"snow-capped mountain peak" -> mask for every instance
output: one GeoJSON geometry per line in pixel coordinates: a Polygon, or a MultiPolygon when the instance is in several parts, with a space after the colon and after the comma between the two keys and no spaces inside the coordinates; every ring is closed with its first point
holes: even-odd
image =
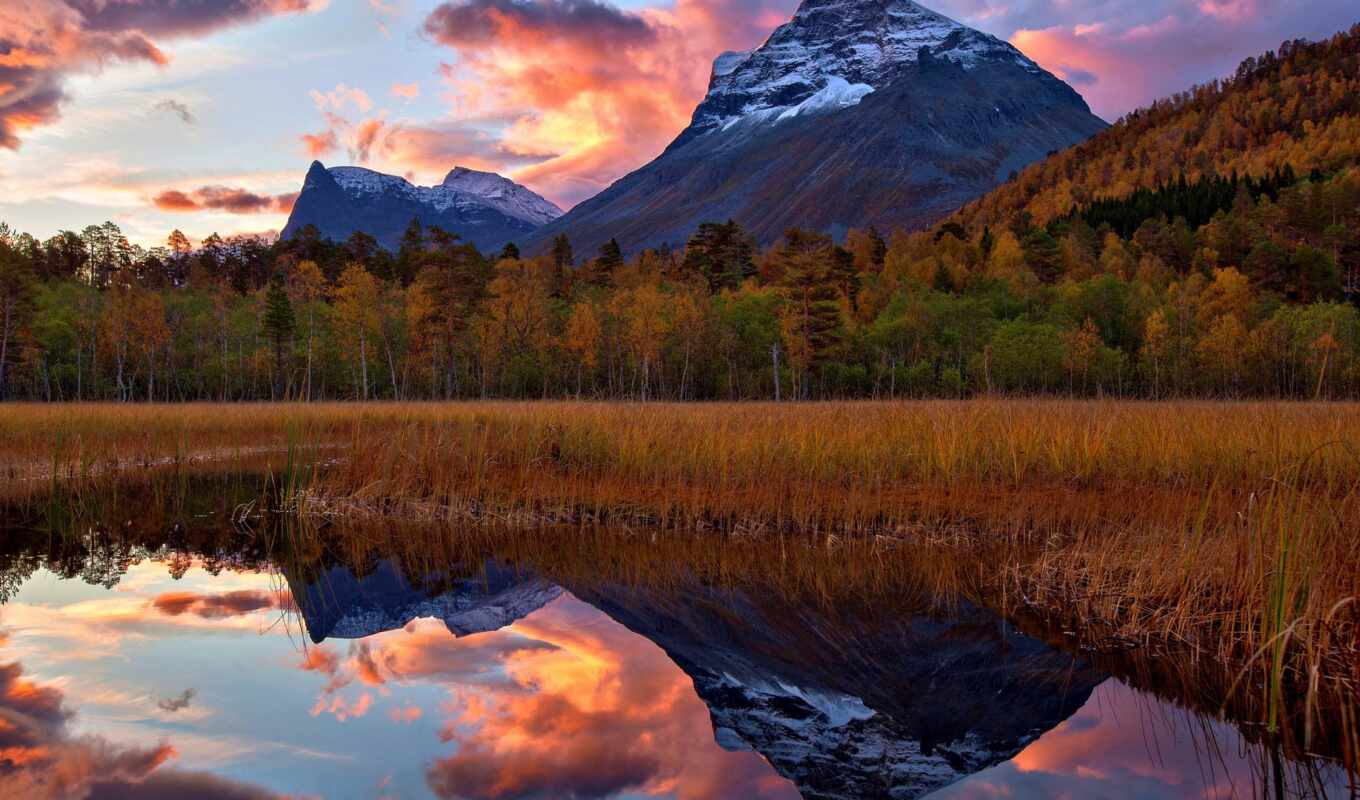
{"type": "Polygon", "coordinates": [[[851,106],[889,82],[904,67],[926,57],[948,59],[968,71],[987,61],[1005,61],[1037,74],[1043,70],[1006,42],[970,28],[909,0],[805,0],[789,23],[777,28],[763,46],[747,53],[724,52],[714,62],[709,92],[695,113],[690,135],[729,128],[741,121],[776,122],[802,114],[851,106]]]}
{"type": "Polygon", "coordinates": [[[499,175],[457,167],[449,173],[442,184],[430,187],[414,185],[404,178],[374,171],[365,167],[332,167],[327,171],[340,187],[352,196],[381,195],[401,197],[441,211],[478,206],[488,206],[509,216],[536,225],[545,224],[561,216],[562,210],[537,194],[499,175]]]}
{"type": "Polygon", "coordinates": [[[449,172],[441,185],[444,189],[481,198],[490,205],[512,216],[538,224],[545,224],[561,216],[563,212],[559,207],[532,191],[500,175],[458,166],[449,172]]]}

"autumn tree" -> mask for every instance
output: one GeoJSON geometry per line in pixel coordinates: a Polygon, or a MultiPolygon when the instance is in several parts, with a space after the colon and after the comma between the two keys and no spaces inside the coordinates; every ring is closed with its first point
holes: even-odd
{"type": "Polygon", "coordinates": [[[32,269],[27,260],[14,247],[8,236],[0,236],[0,402],[8,398],[8,366],[13,355],[19,331],[31,310],[35,283],[32,269]]]}
{"type": "Polygon", "coordinates": [[[313,392],[313,368],[317,322],[316,315],[318,303],[325,297],[327,286],[325,278],[315,261],[302,261],[296,265],[289,275],[290,302],[301,306],[305,312],[306,350],[304,384],[302,392],[304,398],[310,402],[313,392]]]}
{"type": "Polygon", "coordinates": [[[428,315],[415,321],[417,326],[430,329],[416,334],[428,337],[432,343],[434,363],[438,366],[432,381],[448,399],[457,392],[458,356],[474,314],[487,295],[487,287],[494,269],[472,245],[446,240],[426,256],[425,263],[417,279],[429,302],[423,305],[428,315]]]}
{"type": "Polygon", "coordinates": [[[835,247],[827,240],[792,230],[786,238],[786,245],[776,258],[784,302],[782,312],[782,336],[789,363],[795,370],[795,395],[806,398],[812,389],[808,377],[811,371],[825,360],[840,341],[841,310],[837,300],[837,290],[831,277],[836,265],[835,247]]]}
{"type": "Polygon", "coordinates": [[[286,353],[292,348],[292,337],[296,327],[295,314],[281,276],[276,276],[270,283],[266,296],[263,320],[263,328],[272,346],[274,357],[274,375],[272,399],[278,400],[284,397],[287,368],[286,353]]]}
{"type": "Polygon", "coordinates": [[[592,303],[582,302],[574,306],[568,319],[563,337],[563,348],[569,353],[576,364],[576,394],[579,399],[582,392],[584,374],[593,374],[599,364],[599,350],[603,332],[599,316],[592,303]]]}
{"type": "Polygon", "coordinates": [[[370,398],[370,385],[368,369],[370,344],[379,334],[379,288],[377,279],[359,264],[350,264],[342,273],[334,294],[337,319],[351,356],[355,360],[358,371],[359,397],[365,401],[370,398]]]}

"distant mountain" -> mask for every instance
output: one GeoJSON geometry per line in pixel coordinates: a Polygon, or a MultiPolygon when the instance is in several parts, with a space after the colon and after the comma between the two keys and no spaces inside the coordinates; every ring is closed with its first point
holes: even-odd
{"type": "Polygon", "coordinates": [[[307,225],[315,226],[323,237],[342,242],[357,230],[373,236],[385,248],[395,251],[412,218],[427,226],[436,225],[461,236],[486,251],[497,250],[512,241],[520,241],[541,226],[561,216],[562,210],[547,200],[502,176],[456,167],[438,187],[415,186],[403,178],[356,167],[325,168],[320,162],[313,162],[282,236],[290,239],[307,225]]]}
{"type": "Polygon", "coordinates": [[[1106,127],[1075,91],[1003,41],[971,29],[908,0],[805,0],[791,21],[777,29],[762,47],[747,53],[724,53],[715,61],[707,95],[695,111],[692,122],[659,157],[534,234],[529,241],[536,250],[562,232],[584,253],[615,236],[627,251],[665,243],[683,244],[700,222],[736,219],[754,232],[760,243],[770,243],[795,224],[839,234],[854,226],[923,228],[1007,179],[1010,174],[1056,150],[1078,143],[1106,127]]]}
{"type": "Polygon", "coordinates": [[[354,640],[401,628],[416,618],[441,619],[455,637],[499,630],[535,611],[562,595],[560,587],[489,562],[473,577],[454,580],[451,586],[438,575],[429,576],[419,585],[412,583],[393,560],[380,560],[369,574],[359,577],[345,567],[332,567],[310,582],[288,574],[289,589],[300,611],[310,638],[317,644],[331,638],[354,640]]]}

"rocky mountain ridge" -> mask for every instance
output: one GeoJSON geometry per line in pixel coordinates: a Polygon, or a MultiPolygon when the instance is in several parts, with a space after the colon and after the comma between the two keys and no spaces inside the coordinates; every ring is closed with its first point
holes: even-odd
{"type": "Polygon", "coordinates": [[[343,242],[357,230],[374,237],[385,249],[396,250],[404,232],[414,218],[426,227],[436,225],[460,236],[484,250],[495,250],[512,241],[520,239],[561,216],[562,210],[542,197],[500,175],[457,167],[450,171],[441,184],[428,187],[415,185],[405,178],[354,166],[328,168],[315,161],[306,175],[301,192],[281,236],[287,239],[298,235],[309,225],[325,238],[343,242]]]}

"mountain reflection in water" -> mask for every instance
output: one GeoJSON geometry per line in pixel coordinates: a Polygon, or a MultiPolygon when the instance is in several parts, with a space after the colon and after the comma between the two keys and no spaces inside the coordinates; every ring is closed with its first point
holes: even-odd
{"type": "MultiPolygon", "coordinates": [[[[304,571],[243,565],[235,571],[179,556],[142,561],[91,566],[82,579],[61,579],[43,567],[0,587],[7,600],[0,614],[0,796],[44,798],[464,797],[469,798],[843,798],[1140,797],[1249,797],[1275,790],[1259,765],[1270,762],[1230,726],[1157,701],[1014,629],[987,611],[959,602],[948,609],[896,602],[809,603],[687,579],[659,587],[588,582],[563,586],[493,560],[413,581],[394,559],[378,559],[360,575],[343,565],[304,571]]],[[[1324,774],[1336,796],[1347,796],[1343,777],[1324,774]]],[[[1295,782],[1280,790],[1307,795],[1307,785],[1295,782]]]]}

